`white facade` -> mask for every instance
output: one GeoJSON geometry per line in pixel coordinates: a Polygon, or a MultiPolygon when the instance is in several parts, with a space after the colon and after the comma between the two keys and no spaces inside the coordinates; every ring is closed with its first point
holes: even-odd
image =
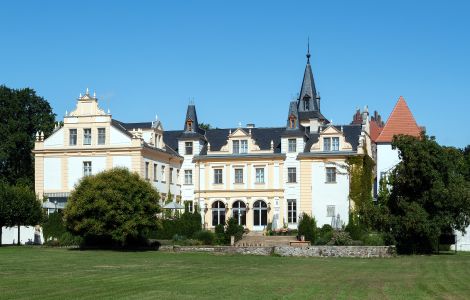
{"type": "MultiPolygon", "coordinates": [[[[379,184],[381,178],[386,174],[387,174],[400,162],[398,149],[392,149],[391,143],[377,143],[377,162],[376,160],[377,167],[377,179],[379,184]]],[[[380,185],[377,185],[377,189],[378,187],[380,185]]]]}
{"type": "Polygon", "coordinates": [[[317,222],[317,226],[320,227],[326,224],[334,226],[333,221],[337,221],[339,215],[340,225],[347,225],[349,221],[349,209],[350,205],[349,200],[349,176],[345,170],[338,169],[338,164],[318,161],[312,163],[312,214],[315,218],[317,222]],[[327,182],[326,175],[326,167],[336,167],[337,169],[335,182],[327,182]]]}

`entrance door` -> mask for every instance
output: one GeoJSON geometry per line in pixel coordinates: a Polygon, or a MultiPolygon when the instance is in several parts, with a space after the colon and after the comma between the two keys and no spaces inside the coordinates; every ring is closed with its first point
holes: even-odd
{"type": "Polygon", "coordinates": [[[259,200],[254,203],[253,208],[253,217],[254,215],[253,224],[253,230],[256,231],[262,231],[267,225],[267,203],[261,200],[259,200]]]}

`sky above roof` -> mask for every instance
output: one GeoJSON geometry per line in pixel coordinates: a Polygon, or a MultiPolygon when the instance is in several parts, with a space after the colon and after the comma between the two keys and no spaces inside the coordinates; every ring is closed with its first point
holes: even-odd
{"type": "Polygon", "coordinates": [[[76,99],[87,87],[96,92],[102,108],[111,110],[114,118],[126,122],[152,121],[157,113],[165,129],[182,129],[188,103],[192,98],[197,108],[198,120],[219,127],[237,127],[238,123],[255,123],[257,127],[285,126],[290,101],[299,93],[306,61],[307,37],[310,37],[311,62],[317,90],[321,96],[321,113],[335,124],[349,124],[357,107],[368,105],[370,113],[377,109],[386,121],[400,95],[404,97],[418,124],[422,126],[442,144],[462,147],[470,143],[470,130],[466,130],[470,108],[470,41],[468,37],[470,1],[390,1],[386,3],[379,1],[227,1],[10,1],[2,4],[0,23],[0,83],[13,88],[31,87],[50,102],[59,119],[75,107],[76,99]]]}

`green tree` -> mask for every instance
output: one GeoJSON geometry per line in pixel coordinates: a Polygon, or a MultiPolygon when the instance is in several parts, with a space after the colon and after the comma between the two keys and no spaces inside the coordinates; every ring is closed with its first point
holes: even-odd
{"type": "Polygon", "coordinates": [[[17,244],[20,245],[20,230],[21,226],[26,226],[35,225],[39,224],[42,218],[42,211],[41,204],[39,200],[34,192],[31,188],[26,185],[20,184],[9,187],[10,191],[8,192],[11,206],[10,215],[9,220],[7,226],[18,226],[17,237],[17,244]]]}
{"type": "Polygon", "coordinates": [[[464,231],[470,223],[470,187],[464,176],[465,162],[461,151],[455,148],[441,146],[433,139],[423,134],[420,138],[408,136],[395,136],[392,146],[399,150],[401,162],[394,168],[389,176],[389,186],[382,185],[379,201],[381,214],[378,218],[378,227],[391,236],[397,245],[397,249],[403,253],[429,253],[435,250],[440,234],[455,230],[464,231]]]}
{"type": "Polygon", "coordinates": [[[138,173],[132,173],[123,168],[116,168],[99,173],[99,174],[82,178],[71,194],[64,212],[67,229],[72,233],[84,237],[86,242],[91,242],[127,246],[143,238],[152,230],[157,230],[157,215],[160,211],[158,192],[146,181],[139,177],[138,173]]]}
{"type": "Polygon", "coordinates": [[[304,236],[306,241],[311,241],[309,242],[313,245],[315,243],[317,235],[317,230],[316,221],[314,217],[312,217],[305,213],[301,214],[298,226],[298,232],[299,236],[303,235],[304,236]]]}
{"type": "Polygon", "coordinates": [[[32,151],[34,144],[36,132],[42,131],[46,137],[53,132],[55,116],[48,102],[43,98],[37,95],[34,90],[27,88],[18,90],[9,88],[5,86],[0,86],[0,176],[7,180],[11,184],[22,182],[32,186],[34,181],[34,169],[32,151]]]}
{"type": "Polygon", "coordinates": [[[199,128],[200,128],[206,131],[212,129],[212,127],[209,123],[205,123],[201,122],[200,124],[199,122],[199,128]]]}

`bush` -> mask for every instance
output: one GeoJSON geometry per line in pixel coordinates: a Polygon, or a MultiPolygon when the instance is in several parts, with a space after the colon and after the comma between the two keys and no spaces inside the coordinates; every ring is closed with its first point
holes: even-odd
{"type": "Polygon", "coordinates": [[[335,231],[333,234],[332,238],[328,243],[328,245],[341,246],[352,245],[352,239],[349,233],[345,231],[335,231]]]}
{"type": "Polygon", "coordinates": [[[44,239],[47,241],[53,239],[59,239],[66,231],[65,223],[63,219],[62,213],[58,212],[54,212],[45,217],[42,226],[44,239]]]}
{"type": "Polygon", "coordinates": [[[237,220],[233,218],[229,218],[226,223],[225,234],[225,239],[227,244],[231,243],[230,242],[231,236],[235,236],[235,242],[241,240],[244,232],[244,227],[241,225],[239,225],[237,220]]]}
{"type": "Polygon", "coordinates": [[[62,246],[80,246],[83,242],[83,238],[82,238],[79,236],[75,236],[73,235],[69,232],[64,232],[59,239],[59,245],[62,246]]]}
{"type": "Polygon", "coordinates": [[[161,239],[172,239],[175,234],[182,235],[190,238],[194,236],[194,234],[201,230],[201,217],[199,213],[184,212],[180,217],[172,219],[164,219],[160,220],[160,227],[156,230],[151,231],[147,236],[148,238],[161,239]]]}
{"type": "Polygon", "coordinates": [[[108,243],[108,246],[125,246],[148,235],[149,231],[157,228],[156,214],[160,212],[159,195],[149,182],[143,179],[136,173],[132,173],[124,168],[116,168],[101,172],[96,175],[86,176],[82,178],[71,193],[67,206],[64,210],[65,222],[68,230],[72,233],[84,237],[86,241],[96,241],[102,243],[108,243]]]}
{"type": "Polygon", "coordinates": [[[385,245],[384,239],[382,235],[378,233],[371,233],[364,235],[363,239],[364,245],[371,246],[381,246],[385,245]]]}
{"type": "Polygon", "coordinates": [[[223,224],[219,224],[215,226],[216,243],[221,245],[225,244],[225,229],[223,224]]]}
{"type": "Polygon", "coordinates": [[[317,245],[326,245],[332,238],[334,231],[332,227],[330,225],[326,224],[325,224],[318,230],[319,232],[319,236],[315,243],[317,245]]]}
{"type": "Polygon", "coordinates": [[[306,241],[310,241],[311,244],[314,244],[316,239],[317,234],[316,231],[317,231],[316,222],[314,218],[309,216],[305,213],[303,213],[300,218],[299,224],[298,227],[298,232],[299,236],[304,236],[306,241]]]}
{"type": "Polygon", "coordinates": [[[212,245],[214,244],[216,240],[216,236],[215,233],[212,232],[207,230],[202,230],[196,233],[195,232],[194,238],[200,241],[205,245],[212,245]]]}
{"type": "Polygon", "coordinates": [[[348,224],[345,228],[345,231],[348,232],[353,240],[362,240],[367,231],[364,227],[360,225],[357,219],[352,215],[350,215],[348,224]]]}

